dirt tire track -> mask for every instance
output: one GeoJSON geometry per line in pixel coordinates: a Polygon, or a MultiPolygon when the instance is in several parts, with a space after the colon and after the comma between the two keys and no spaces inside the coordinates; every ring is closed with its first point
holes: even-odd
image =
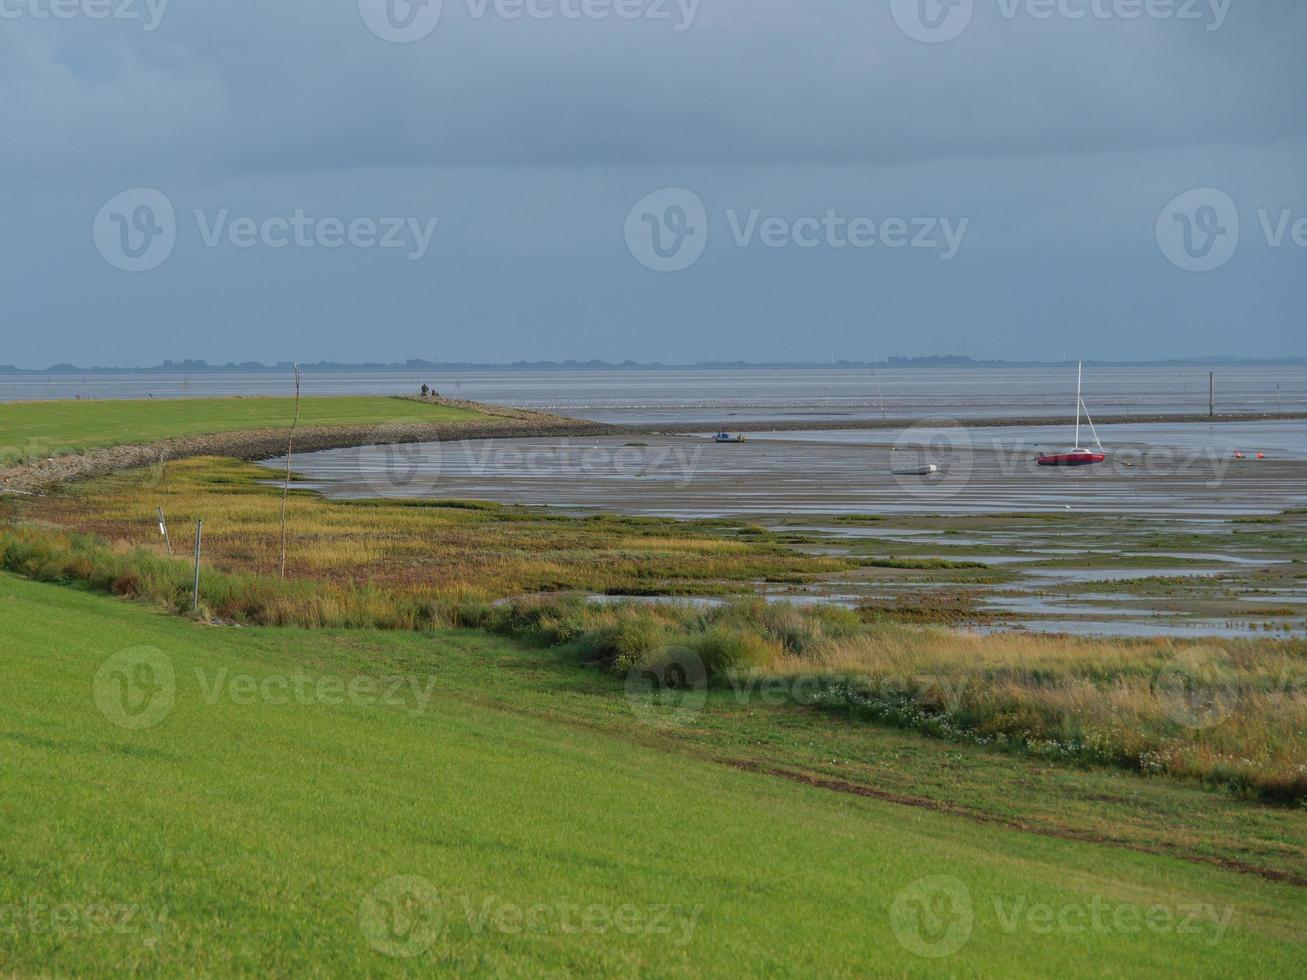
{"type": "Polygon", "coordinates": [[[752,773],[790,780],[812,787],[960,817],[979,823],[1002,826],[1016,831],[1082,843],[1088,843],[1211,866],[1238,873],[1255,875],[1265,879],[1298,887],[1307,887],[1307,877],[1293,872],[1263,867],[1229,858],[1222,858],[1162,847],[1150,847],[1096,834],[1044,827],[981,812],[949,802],[902,795],[862,784],[785,769],[769,767],[754,761],[728,758],[715,760],[727,766],[752,773]]]}
{"type": "Polygon", "coordinates": [[[810,787],[933,812],[1042,837],[1090,844],[1213,867],[1296,887],[1307,887],[1307,876],[1238,860],[1207,855],[1179,848],[1154,847],[1064,827],[1043,826],[988,813],[950,801],[904,795],[864,784],[773,766],[750,760],[724,756],[691,740],[637,731],[616,731],[598,722],[575,717],[559,711],[525,709],[493,697],[473,699],[475,703],[504,712],[562,724],[583,730],[620,738],[651,749],[665,751],[757,775],[797,782],[810,787]]]}

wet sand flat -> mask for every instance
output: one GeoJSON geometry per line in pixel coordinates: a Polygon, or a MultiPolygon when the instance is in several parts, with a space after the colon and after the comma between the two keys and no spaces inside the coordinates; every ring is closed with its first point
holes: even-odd
{"type": "Polygon", "coordinates": [[[1070,511],[1192,517],[1269,514],[1307,505],[1307,460],[1277,459],[1235,461],[1218,452],[1123,458],[1100,466],[1073,469],[1039,468],[1028,450],[939,444],[925,450],[820,440],[758,440],[723,446],[692,437],[650,436],[634,441],[620,438],[541,438],[345,449],[298,456],[294,465],[312,487],[339,497],[396,496],[482,499],[506,503],[683,518],[809,515],[1045,512],[1070,511]],[[890,471],[900,460],[937,462],[941,471],[929,477],[894,476],[890,471]]]}
{"type": "Polygon", "coordinates": [[[818,438],[787,438],[791,432],[724,446],[693,436],[525,438],[341,449],[297,457],[294,465],[309,487],[340,498],[392,497],[484,500],[585,514],[603,512],[688,519],[727,517],[761,524],[801,551],[851,557],[863,565],[857,572],[802,586],[757,583],[754,591],[776,601],[873,606],[898,614],[906,608],[954,608],[952,624],[987,629],[1026,629],[1100,636],[1244,636],[1269,630],[1282,637],[1307,634],[1307,618],[1297,614],[1307,591],[1299,560],[1307,553],[1299,517],[1273,516],[1307,507],[1307,459],[1234,460],[1224,452],[1157,452],[1150,444],[1101,466],[1072,469],[1040,468],[1026,446],[930,438],[876,443],[825,432],[818,438]],[[902,461],[937,462],[941,472],[928,477],[895,476],[891,471],[902,461]]]}

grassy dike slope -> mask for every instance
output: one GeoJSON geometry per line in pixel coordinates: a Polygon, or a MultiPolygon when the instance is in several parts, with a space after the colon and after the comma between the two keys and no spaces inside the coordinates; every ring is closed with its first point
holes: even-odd
{"type": "MultiPolygon", "coordinates": [[[[125,443],[145,443],[170,438],[288,427],[294,414],[293,398],[256,397],[238,398],[24,402],[0,404],[0,464],[34,457],[86,451],[125,443]]],[[[435,423],[483,420],[487,417],[464,407],[424,403],[409,399],[362,396],[358,397],[307,397],[302,400],[300,424],[304,428],[377,425],[418,420],[435,423]]]]}
{"type": "Polygon", "coordinates": [[[133,971],[306,974],[453,972],[508,975],[602,971],[622,975],[1291,975],[1302,963],[1307,890],[1218,869],[1020,833],[718,766],[554,719],[538,707],[482,700],[476,667],[505,656],[505,641],[475,633],[422,634],[212,628],[125,602],[0,575],[0,776],[0,973],[104,975],[133,971]],[[111,654],[144,646],[164,652],[176,670],[176,702],[158,725],[133,731],[109,723],[93,696],[97,671],[111,654]],[[300,665],[316,678],[411,677],[432,700],[407,695],[401,706],[248,698],[239,677],[288,678],[300,665]],[[429,880],[438,898],[420,907],[430,933],[400,925],[390,939],[430,938],[412,959],[385,956],[360,924],[361,904],[383,881],[410,874],[429,880]],[[951,876],[966,899],[940,920],[923,919],[934,875],[951,876]],[[125,931],[95,927],[88,910],[98,905],[139,910],[125,931]],[[1206,919],[1180,921],[1201,906],[1230,921],[1224,932],[1206,919]],[[956,952],[933,959],[908,947],[937,952],[963,938],[956,952]],[[606,918],[626,906],[623,929],[606,918]],[[954,913],[971,908],[970,926],[954,913]]]}

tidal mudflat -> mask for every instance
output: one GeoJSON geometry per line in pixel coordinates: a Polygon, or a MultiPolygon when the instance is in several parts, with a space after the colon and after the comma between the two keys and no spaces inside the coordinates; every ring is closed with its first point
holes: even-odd
{"type": "Polygon", "coordinates": [[[1234,637],[1256,635],[1307,636],[1307,511],[1266,517],[1189,520],[1146,515],[1104,517],[1095,514],[911,515],[848,517],[821,524],[777,517],[763,523],[774,532],[790,532],[795,546],[833,557],[853,557],[863,564],[857,571],[803,591],[813,600],[882,608],[887,618],[913,618],[987,630],[1021,629],[1092,636],[1234,637]]]}
{"type": "MultiPolygon", "coordinates": [[[[1026,629],[1108,636],[1245,636],[1250,634],[1307,635],[1307,444],[1294,426],[1250,422],[1242,428],[1137,426],[1107,465],[1070,471],[1037,468],[1029,435],[1018,431],[908,429],[902,432],[774,433],[727,446],[688,436],[517,439],[336,450],[296,458],[304,486],[340,498],[392,497],[484,500],[577,513],[614,513],[690,519],[713,517],[744,519],[783,536],[795,550],[857,561],[860,568],[817,585],[755,584],[755,590],[777,600],[883,607],[887,614],[985,629],[1026,629]],[[890,470],[903,460],[935,462],[940,472],[927,477],[895,476],[890,470]],[[1237,459],[1227,447],[1231,439],[1272,448],[1237,459]],[[1217,430],[1206,443],[1201,430],[1217,430]]],[[[1064,435],[1058,428],[1039,428],[1041,446],[1064,435]]]]}
{"type": "MultiPolygon", "coordinates": [[[[1219,448],[1188,450],[1146,446],[1117,453],[1103,466],[1067,471],[1034,466],[1040,446],[987,443],[959,428],[921,441],[914,429],[874,444],[848,440],[770,437],[724,446],[697,437],[657,435],[489,440],[344,449],[297,457],[295,465],[308,484],[338,497],[446,497],[687,519],[781,514],[802,515],[1047,512],[1066,511],[1208,517],[1269,514],[1307,505],[1307,459],[1284,455],[1239,459],[1219,448]],[[897,476],[890,472],[900,462],[934,462],[940,470],[930,477],[897,476]]],[[[1043,448],[1070,435],[1054,427],[1043,435],[1043,448]]],[[[284,458],[269,465],[284,467],[284,458]]]]}

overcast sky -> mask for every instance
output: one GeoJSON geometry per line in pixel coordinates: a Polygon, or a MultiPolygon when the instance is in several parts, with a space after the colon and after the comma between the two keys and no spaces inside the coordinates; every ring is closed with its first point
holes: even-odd
{"type": "Polygon", "coordinates": [[[136,365],[171,359],[388,361],[405,359],[816,360],[966,352],[974,357],[1147,359],[1190,355],[1307,355],[1307,7],[1298,0],[920,0],[450,0],[412,6],[400,0],[0,0],[0,289],[5,299],[0,363],[136,365]]]}

